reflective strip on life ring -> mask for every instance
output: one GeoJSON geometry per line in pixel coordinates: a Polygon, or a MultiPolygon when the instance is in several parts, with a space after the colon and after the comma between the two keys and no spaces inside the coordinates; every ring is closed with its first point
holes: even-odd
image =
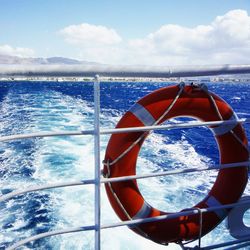
{"type": "Polygon", "coordinates": [[[232,123],[227,125],[223,124],[216,127],[212,129],[213,132],[215,136],[217,136],[225,134],[232,130],[237,124],[237,119],[238,119],[235,113],[233,113],[233,115],[227,120],[230,121],[235,121],[232,123]]]}
{"type": "MultiPolygon", "coordinates": [[[[205,204],[209,207],[214,207],[223,205],[214,197],[212,196],[209,196],[205,203],[207,203],[205,204]]],[[[225,209],[221,209],[219,210],[215,210],[214,212],[217,216],[219,218],[223,220],[226,216],[227,214],[227,210],[225,209]]]]}
{"type": "Polygon", "coordinates": [[[136,103],[130,108],[129,112],[133,113],[145,126],[149,126],[153,124],[154,124],[155,120],[153,116],[152,117],[151,113],[146,110],[143,106],[138,103],[136,103]]]}
{"type": "MultiPolygon", "coordinates": [[[[159,89],[142,98],[127,112],[124,115],[118,123],[116,128],[136,127],[140,126],[155,125],[155,122],[160,119],[159,124],[174,117],[192,117],[202,121],[213,121],[220,120],[220,116],[224,120],[235,120],[235,123],[228,125],[221,125],[211,127],[218,145],[220,153],[220,161],[222,164],[248,161],[249,153],[246,148],[247,142],[247,138],[241,124],[237,123],[237,118],[232,109],[226,102],[216,95],[196,86],[185,86],[182,91],[179,97],[166,115],[162,117],[180,91],[180,86],[172,86],[159,89]]],[[[104,162],[111,163],[109,167],[105,163],[103,172],[108,178],[132,175],[136,175],[136,163],[139,152],[143,142],[148,133],[142,132],[113,134],[110,139],[107,148],[104,162]],[[123,154],[130,146],[132,149],[123,154]],[[138,139],[138,143],[132,146],[138,139]]],[[[105,184],[107,194],[113,208],[121,220],[127,220],[141,218],[147,218],[169,214],[152,207],[145,201],[138,188],[136,179],[126,181],[105,184]]],[[[155,222],[145,223],[130,227],[134,231],[139,234],[158,243],[165,244],[172,242],[197,239],[200,233],[199,218],[199,214],[194,215],[178,217],[174,219],[163,220],[155,222]]],[[[204,208],[233,203],[237,202],[241,196],[247,183],[248,177],[248,171],[247,166],[219,170],[217,179],[206,197],[192,208],[204,208]]],[[[229,211],[224,209],[206,213],[203,213],[202,222],[202,236],[206,234],[210,231],[226,217],[229,211]]]]}

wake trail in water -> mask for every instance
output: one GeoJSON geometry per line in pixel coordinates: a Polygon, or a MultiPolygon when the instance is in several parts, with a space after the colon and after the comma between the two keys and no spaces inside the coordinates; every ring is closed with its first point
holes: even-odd
{"type": "MultiPolygon", "coordinates": [[[[54,137],[31,139],[6,143],[1,143],[0,158],[1,190],[3,194],[12,190],[24,188],[32,185],[70,181],[94,178],[94,141],[92,136],[68,136],[66,137],[54,137]]],[[[1,227],[0,242],[0,248],[5,247],[18,240],[35,234],[52,230],[93,225],[94,221],[94,186],[90,185],[79,187],[71,187],[23,195],[0,205],[1,212],[0,223],[1,227]]],[[[10,90],[0,104],[1,134],[3,135],[44,131],[48,132],[65,130],[66,131],[93,129],[94,116],[93,109],[93,102],[74,95],[47,88],[49,89],[30,92],[23,90],[10,90]]],[[[194,167],[202,167],[213,164],[218,159],[217,150],[213,153],[216,157],[211,157],[203,153],[208,148],[215,147],[215,141],[195,147],[194,143],[202,139],[203,130],[195,129],[190,132],[183,130],[152,133],[146,140],[139,155],[137,165],[137,173],[159,172],[172,169],[194,167]]],[[[138,184],[141,192],[148,203],[159,209],[170,212],[175,212],[193,206],[205,197],[213,184],[217,174],[215,171],[204,172],[138,180],[138,184]]],[[[120,228],[103,230],[101,241],[102,249],[112,250],[123,249],[166,249],[165,246],[158,245],[135,234],[125,226],[120,228]]],[[[28,244],[26,249],[94,249],[94,232],[83,232],[81,233],[53,237],[28,244]]],[[[113,128],[124,112],[119,109],[107,104],[102,110],[101,117],[101,127],[106,128],[113,128]]],[[[120,221],[111,208],[102,185],[101,192],[101,204],[102,224],[120,221]]],[[[202,239],[205,245],[224,241],[229,239],[226,227],[223,222],[219,227],[202,239]]],[[[101,159],[103,159],[109,136],[101,136],[101,159]]],[[[171,244],[168,249],[180,249],[176,244],[171,244]]],[[[121,92],[113,101],[121,102],[121,92]]],[[[141,91],[140,85],[132,91],[141,91]]],[[[150,92],[148,88],[144,87],[144,92],[150,92]]],[[[105,93],[108,98],[109,92],[105,93]]],[[[115,88],[110,85],[110,89],[115,88]]]]}

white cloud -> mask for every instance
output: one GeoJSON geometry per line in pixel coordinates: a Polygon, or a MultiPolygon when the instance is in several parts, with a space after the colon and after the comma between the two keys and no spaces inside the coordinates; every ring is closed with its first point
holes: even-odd
{"type": "Polygon", "coordinates": [[[202,64],[249,63],[250,47],[250,17],[246,11],[242,10],[232,10],[222,16],[218,16],[208,25],[201,25],[191,28],[173,24],[167,24],[143,38],[138,38],[127,41],[123,40],[115,30],[107,28],[103,26],[97,26],[88,24],[74,25],[69,26],[59,31],[64,37],[66,41],[78,48],[81,59],[106,63],[135,64],[159,65],[202,64]]]}
{"type": "Polygon", "coordinates": [[[163,26],[155,32],[142,39],[137,39],[131,40],[129,44],[135,55],[142,56],[144,55],[142,62],[146,60],[147,63],[159,64],[199,64],[234,63],[249,63],[250,45],[250,18],[245,10],[234,10],[228,12],[223,16],[219,16],[209,25],[200,25],[193,28],[189,28],[177,25],[168,24],[163,26]]]}
{"type": "Polygon", "coordinates": [[[83,59],[83,60],[100,62],[105,63],[116,63],[120,61],[122,52],[121,53],[122,39],[114,29],[110,29],[104,26],[99,26],[93,25],[86,23],[78,25],[71,25],[59,31],[59,32],[64,38],[66,42],[74,46],[78,49],[77,53],[78,59],[83,59]]]}
{"type": "Polygon", "coordinates": [[[59,33],[63,35],[66,41],[72,44],[83,46],[93,47],[97,45],[108,46],[120,43],[122,39],[121,38],[114,29],[110,29],[104,26],[99,26],[93,25],[86,23],[82,23],[84,24],[76,25],[71,25],[61,30],[59,33]]]}
{"type": "Polygon", "coordinates": [[[34,56],[34,51],[32,49],[28,48],[14,47],[10,47],[12,46],[8,45],[4,44],[6,45],[0,45],[0,55],[16,56],[23,57],[29,57],[34,56]]]}

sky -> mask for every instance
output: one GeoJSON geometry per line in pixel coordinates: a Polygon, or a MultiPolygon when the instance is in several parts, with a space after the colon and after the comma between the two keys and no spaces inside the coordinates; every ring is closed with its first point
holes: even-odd
{"type": "Polygon", "coordinates": [[[8,55],[24,57],[51,57],[58,56],[87,61],[111,64],[136,65],[159,65],[157,66],[208,64],[250,64],[250,0],[120,0],[0,0],[0,55],[8,55]]]}

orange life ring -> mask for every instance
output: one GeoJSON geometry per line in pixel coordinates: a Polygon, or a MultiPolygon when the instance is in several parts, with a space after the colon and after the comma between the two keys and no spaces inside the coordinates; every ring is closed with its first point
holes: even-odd
{"type": "MultiPolygon", "coordinates": [[[[249,157],[247,138],[241,124],[237,123],[235,114],[232,109],[226,102],[216,95],[203,88],[196,86],[178,86],[165,87],[157,90],[147,95],[141,99],[128,111],[124,115],[119,122],[116,127],[121,128],[144,126],[155,124],[155,120],[159,124],[171,118],[183,116],[186,117],[192,117],[202,121],[206,121],[227,120],[231,119],[235,120],[235,124],[225,125],[221,125],[211,128],[212,129],[220,151],[220,161],[222,164],[248,161],[249,157]],[[170,108],[166,115],[162,117],[167,108],[170,108]],[[179,99],[175,99],[179,92],[179,99]],[[172,106],[173,100],[176,101],[172,106]]],[[[107,178],[136,175],[136,162],[142,144],[148,133],[142,132],[131,133],[113,134],[110,139],[107,148],[104,162],[109,164],[104,164],[103,173],[107,178]],[[140,141],[137,139],[143,137],[140,141]],[[124,155],[116,160],[122,154],[124,155]]],[[[113,208],[121,220],[127,220],[139,218],[148,218],[161,215],[170,214],[152,207],[145,201],[138,188],[136,180],[129,180],[127,181],[117,182],[105,184],[107,194],[113,208]]],[[[184,240],[191,240],[199,238],[199,214],[194,214],[189,216],[183,216],[173,219],[163,220],[155,222],[144,223],[131,227],[132,230],[139,234],[160,244],[166,244],[170,242],[178,242],[184,240]]],[[[219,170],[216,180],[213,186],[206,197],[191,209],[208,207],[233,203],[238,201],[244,190],[248,180],[248,168],[245,166],[219,170]]],[[[205,235],[210,231],[226,217],[229,210],[219,210],[203,214],[201,236],[205,235]]]]}

